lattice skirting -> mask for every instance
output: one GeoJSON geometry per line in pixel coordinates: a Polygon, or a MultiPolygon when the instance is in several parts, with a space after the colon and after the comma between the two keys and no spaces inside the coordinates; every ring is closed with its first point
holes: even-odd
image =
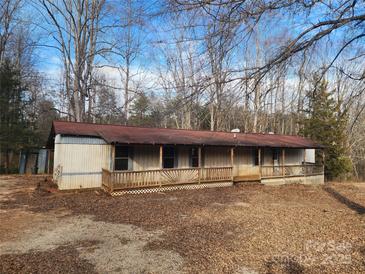
{"type": "Polygon", "coordinates": [[[150,188],[138,189],[126,190],[114,191],[110,194],[113,196],[120,196],[126,194],[141,194],[159,192],[167,191],[182,190],[202,189],[204,188],[225,187],[232,186],[234,182],[219,182],[217,183],[211,183],[193,184],[185,185],[171,186],[167,186],[150,188]]]}

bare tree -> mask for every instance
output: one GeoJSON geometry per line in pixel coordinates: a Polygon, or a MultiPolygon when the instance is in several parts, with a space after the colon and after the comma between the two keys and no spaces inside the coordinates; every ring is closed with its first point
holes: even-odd
{"type": "Polygon", "coordinates": [[[103,9],[105,4],[105,0],[88,0],[84,1],[80,0],[75,1],[67,0],[59,0],[55,1],[47,0],[39,0],[43,10],[43,14],[49,28],[50,34],[55,43],[54,47],[61,53],[65,77],[65,85],[67,97],[69,104],[69,119],[77,121],[82,121],[86,119],[90,119],[91,113],[86,116],[86,101],[88,98],[88,108],[90,113],[92,107],[91,88],[95,57],[110,50],[111,46],[98,40],[100,36],[101,31],[105,31],[106,25],[100,25],[105,15],[103,9]]]}
{"type": "MultiPolygon", "coordinates": [[[[210,94],[210,130],[221,130],[224,128],[223,123],[223,109],[222,104],[225,98],[227,89],[227,80],[229,76],[231,57],[231,52],[234,48],[235,44],[234,35],[237,25],[231,21],[226,22],[219,20],[212,20],[211,22],[209,16],[204,35],[206,54],[209,61],[208,63],[209,71],[207,77],[211,79],[211,84],[209,88],[210,94]]],[[[219,16],[219,12],[212,9],[208,12],[217,14],[214,16],[219,16]]]]}
{"type": "Polygon", "coordinates": [[[2,0],[0,3],[0,63],[4,60],[7,50],[8,45],[12,35],[14,32],[19,22],[19,12],[21,8],[23,0],[2,0]]]}
{"type": "Polygon", "coordinates": [[[120,27],[116,28],[115,38],[116,42],[116,47],[114,52],[121,58],[120,62],[117,67],[122,80],[122,87],[124,100],[123,105],[124,124],[128,123],[130,104],[138,90],[139,82],[138,84],[139,64],[136,62],[141,55],[143,35],[142,31],[142,27],[144,24],[144,11],[142,3],[138,0],[127,0],[121,7],[120,15],[121,13],[120,27]]]}
{"type": "Polygon", "coordinates": [[[196,24],[194,16],[187,13],[177,13],[171,15],[167,22],[163,23],[162,31],[171,33],[169,39],[161,38],[155,43],[160,51],[164,61],[159,66],[159,80],[158,84],[162,87],[165,96],[164,101],[166,108],[166,114],[170,116],[175,127],[189,129],[194,128],[199,128],[201,119],[198,116],[199,109],[198,107],[202,102],[203,93],[206,87],[203,77],[204,58],[199,53],[199,43],[195,42],[194,33],[189,31],[190,26],[196,24]]]}

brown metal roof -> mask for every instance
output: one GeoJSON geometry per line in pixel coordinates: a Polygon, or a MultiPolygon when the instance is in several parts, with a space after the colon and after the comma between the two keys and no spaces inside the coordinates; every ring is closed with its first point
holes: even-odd
{"type": "Polygon", "coordinates": [[[178,129],[156,128],[140,127],[117,125],[95,124],[59,121],[54,121],[50,138],[58,134],[76,136],[93,136],[102,138],[108,143],[139,144],[163,144],[195,145],[218,146],[234,146],[257,147],[276,147],[299,148],[322,148],[320,144],[316,143],[309,139],[298,136],[270,134],[256,134],[208,131],[184,130],[178,129]]]}

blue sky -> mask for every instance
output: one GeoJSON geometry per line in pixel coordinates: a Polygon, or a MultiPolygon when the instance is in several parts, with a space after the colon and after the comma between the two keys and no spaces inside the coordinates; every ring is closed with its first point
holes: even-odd
{"type": "MultiPolygon", "coordinates": [[[[145,25],[136,31],[143,41],[141,49],[141,53],[136,60],[134,67],[142,67],[146,71],[154,72],[159,67],[163,66],[165,60],[162,53],[165,47],[170,49],[175,46],[171,42],[174,31],[173,26],[169,26],[170,15],[145,17],[145,25]],[[161,40],[167,41],[167,44],[155,43],[161,40]]],[[[285,39],[292,38],[311,24],[317,23],[324,18],[328,18],[332,16],[331,14],[326,14],[327,10],[321,5],[305,17],[300,12],[291,14],[283,12],[274,16],[268,15],[266,19],[270,19],[267,25],[260,25],[260,39],[267,41],[265,48],[262,43],[263,52],[272,54],[271,50],[277,50],[277,45],[271,44],[272,40],[276,42],[283,38],[285,39]]],[[[37,48],[38,57],[37,66],[40,71],[47,75],[46,78],[59,77],[59,72],[62,67],[62,62],[60,58],[60,53],[55,49],[49,47],[41,46],[37,48]]],[[[338,31],[333,34],[331,43],[327,43],[323,40],[322,46],[327,46],[326,50],[317,55],[320,58],[327,58],[333,54],[347,33],[342,31],[338,31]]],[[[37,12],[34,10],[32,13],[36,19],[38,26],[35,37],[40,36],[40,44],[51,46],[55,45],[55,40],[42,29],[47,27],[43,18],[36,16],[37,12]]],[[[247,49],[253,54],[255,53],[255,48],[253,40],[245,47],[239,47],[234,51],[231,65],[240,64],[245,60],[244,50],[247,49]]],[[[142,0],[142,6],[151,14],[156,14],[161,10],[162,6],[161,1],[152,1],[142,0]]],[[[196,33],[199,37],[203,35],[202,31],[197,29],[196,33]]],[[[98,63],[106,63],[102,58],[97,58],[98,63]]],[[[110,17],[105,20],[110,21],[115,18],[110,17]]],[[[114,3],[120,3],[116,0],[113,0],[114,3]]],[[[119,16],[118,12],[113,16],[119,16]]],[[[118,60],[115,56],[114,60],[118,60]]]]}

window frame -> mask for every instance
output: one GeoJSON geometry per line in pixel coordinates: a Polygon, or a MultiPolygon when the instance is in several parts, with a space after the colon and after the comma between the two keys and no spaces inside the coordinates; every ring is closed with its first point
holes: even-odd
{"type": "Polygon", "coordinates": [[[199,153],[199,147],[191,147],[189,150],[189,167],[194,168],[200,168],[199,153]],[[195,158],[197,165],[195,166],[193,165],[194,161],[195,158]],[[196,155],[193,155],[193,150],[196,150],[196,155]]]}
{"type": "Polygon", "coordinates": [[[175,146],[171,146],[169,145],[167,146],[163,146],[162,153],[162,169],[172,169],[177,167],[177,148],[175,146]],[[165,160],[172,160],[172,167],[165,167],[165,160]],[[165,149],[171,149],[173,153],[171,154],[173,155],[166,156],[165,149]]]}
{"type": "Polygon", "coordinates": [[[264,153],[264,149],[262,148],[254,148],[252,151],[253,162],[253,166],[263,166],[264,164],[264,158],[265,154],[264,153]],[[261,153],[260,158],[259,156],[259,152],[261,153]]]}
{"type": "Polygon", "coordinates": [[[129,171],[132,169],[131,166],[131,147],[126,145],[115,145],[114,148],[114,171],[129,171]],[[127,160],[127,169],[116,169],[116,161],[119,160],[127,160]],[[127,149],[127,156],[117,156],[117,148],[123,147],[127,149]]]}
{"type": "Polygon", "coordinates": [[[272,151],[272,160],[274,165],[275,163],[275,159],[280,166],[281,163],[281,156],[280,158],[281,153],[281,149],[279,148],[274,148],[272,151]],[[278,157],[275,157],[276,156],[278,157]]]}

